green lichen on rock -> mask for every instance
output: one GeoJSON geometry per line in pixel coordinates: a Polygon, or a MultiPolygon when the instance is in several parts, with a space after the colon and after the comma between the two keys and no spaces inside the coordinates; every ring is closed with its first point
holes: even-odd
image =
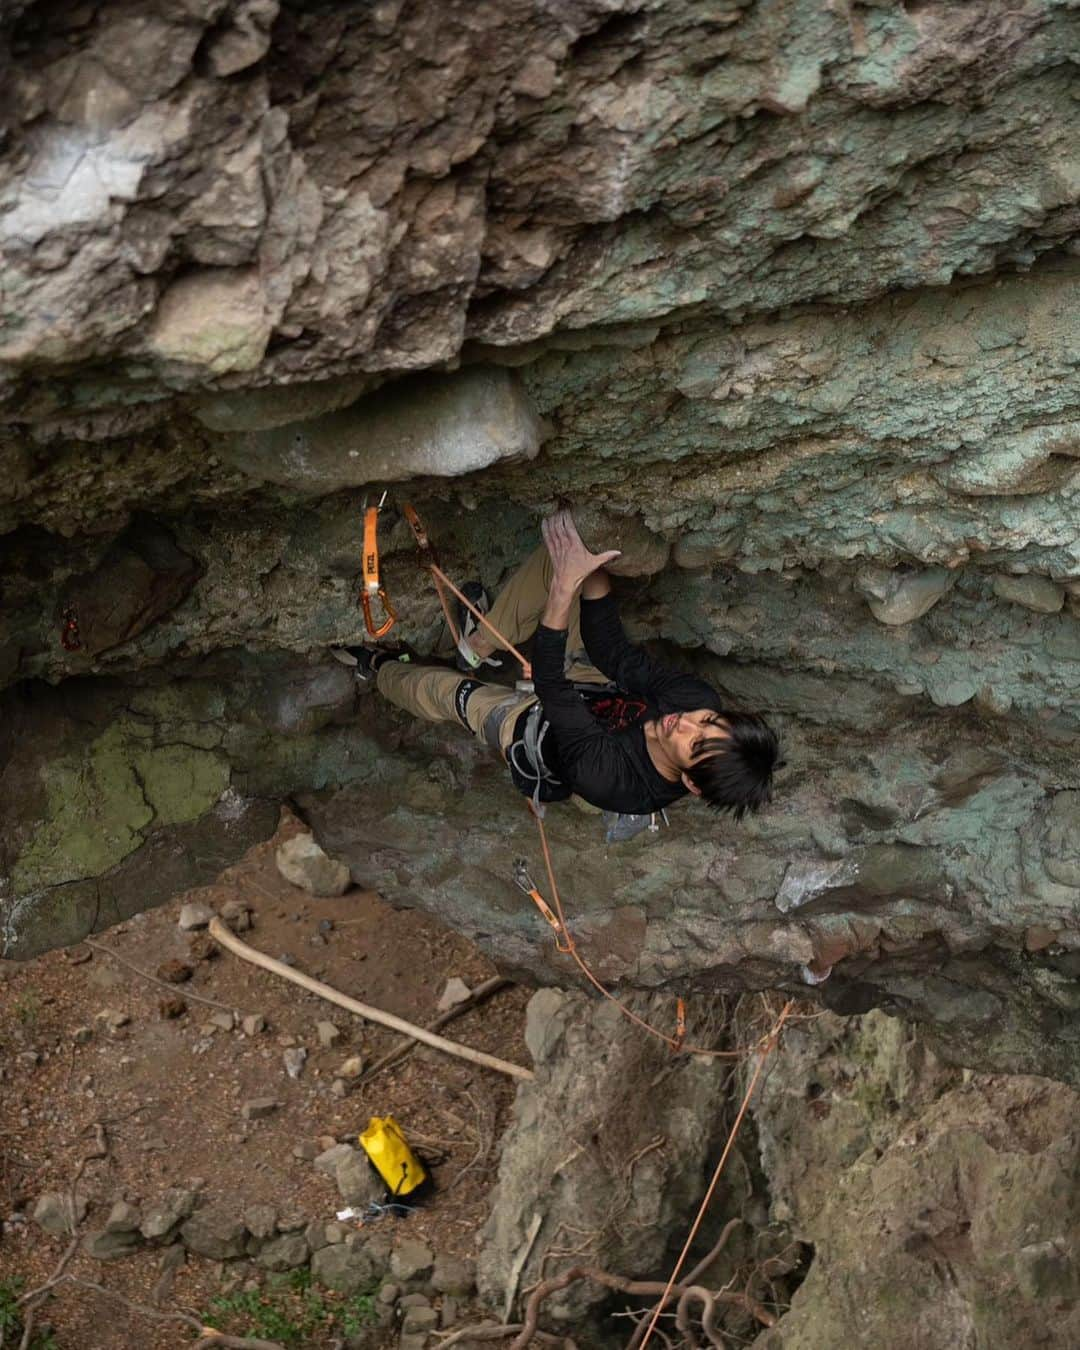
{"type": "Polygon", "coordinates": [[[41,823],[21,852],[12,870],[16,894],[102,875],[138,848],[152,825],[172,825],[194,820],[211,807],[229,783],[229,764],[211,752],[183,745],[146,746],[146,726],[121,719],[88,743],[84,750],[42,764],[47,800],[41,823]]]}
{"type": "Polygon", "coordinates": [[[143,830],[155,817],[132,763],[132,741],[121,727],[112,727],[89,744],[85,753],[63,756],[42,765],[48,799],[41,825],[14,864],[13,878],[17,892],[35,890],[99,875],[128,855],[143,842],[143,830]]]}

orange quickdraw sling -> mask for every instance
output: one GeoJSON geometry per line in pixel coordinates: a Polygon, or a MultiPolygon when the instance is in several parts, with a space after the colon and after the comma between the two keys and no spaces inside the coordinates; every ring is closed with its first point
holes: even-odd
{"type": "Polygon", "coordinates": [[[381,582],[377,530],[379,512],[385,502],[387,494],[385,490],[377,505],[369,506],[365,500],[364,511],[362,570],[362,582],[359,599],[368,633],[374,639],[381,639],[392,629],[397,619],[397,615],[381,582]],[[384,621],[376,627],[372,612],[372,604],[375,597],[381,602],[385,616],[384,621]]]}

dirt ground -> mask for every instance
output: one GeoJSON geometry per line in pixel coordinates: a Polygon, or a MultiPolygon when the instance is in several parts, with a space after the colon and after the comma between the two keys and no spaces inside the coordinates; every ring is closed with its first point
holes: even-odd
{"type": "MultiPolygon", "coordinates": [[[[334,900],[315,898],[280,878],[273,859],[277,843],[302,827],[285,815],[276,837],[254,849],[207,888],[185,894],[93,938],[148,973],[173,958],[195,966],[191,981],[166,990],[86,945],[5,967],[0,990],[0,1190],[0,1276],[38,1285],[51,1275],[68,1241],[45,1234],[27,1218],[38,1194],[68,1189],[81,1157],[91,1150],[97,1122],[107,1129],[108,1157],[88,1163],[81,1188],[93,1206],[82,1228],[100,1228],[111,1202],[154,1203],[169,1186],[198,1187],[211,1203],[275,1205],[279,1213],[328,1220],[342,1204],[334,1183],[292,1152],[302,1142],[355,1137],[373,1115],[393,1114],[432,1167],[438,1188],[414,1214],[380,1219],[380,1231],[420,1238],[440,1254],[476,1254],[501,1135],[515,1091],[511,1079],[422,1048],[338,1098],[330,1092],[336,1069],[349,1055],[362,1054],[369,1064],[402,1039],[226,952],[199,958],[176,922],[183,901],[198,898],[214,908],[235,897],[251,906],[255,924],[242,940],[363,1001],[422,1025],[431,1021],[448,978],[459,976],[472,988],[496,972],[467,941],[417,911],[394,911],[373,894],[354,890],[334,900]],[[163,1017],[161,1000],[192,993],[266,1019],[267,1029],[251,1037],[209,1025],[215,1010],[189,999],[181,1017],[163,1017]],[[266,1118],[246,1122],[240,1112],[246,1099],[275,1097],[281,1106],[266,1118]],[[309,1054],[299,1079],[286,1076],[282,1053],[292,1046],[304,1046],[309,1054]],[[315,1024],[331,1020],[343,1034],[333,1049],[320,1047],[315,1024]],[[106,1008],[128,1015],[128,1023],[111,1035],[96,1018],[106,1008]],[[83,1043],[74,1034],[85,1026],[93,1032],[83,1043]]],[[[58,1350],[167,1350],[190,1342],[191,1333],[174,1323],[155,1323],[95,1294],[66,1287],[38,1316],[52,1324],[58,1350]]],[[[530,991],[509,985],[447,1026],[445,1036],[526,1066],[522,1013],[530,991]]],[[[141,1303],[151,1304],[161,1254],[148,1251],[104,1263],[79,1252],[69,1269],[141,1303]]],[[[232,1270],[191,1258],[175,1277],[172,1305],[203,1311],[232,1270]]]]}

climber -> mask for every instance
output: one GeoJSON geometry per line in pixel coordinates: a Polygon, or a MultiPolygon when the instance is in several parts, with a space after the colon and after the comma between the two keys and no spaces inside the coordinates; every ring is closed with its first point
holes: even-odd
{"type": "Polygon", "coordinates": [[[414,716],[432,722],[459,722],[506,760],[515,786],[539,803],[577,796],[605,811],[646,820],[689,793],[738,819],[771,799],[771,776],[778,757],[777,737],[761,716],[726,709],[718,692],[702,680],[658,664],[624,636],[606,567],[619,552],[589,553],[568,511],[559,512],[542,522],[543,543],[511,578],[488,613],[482,587],[472,582],[465,592],[509,644],[520,644],[535,631],[532,659],[534,692],[484,682],[474,677],[483,665],[498,667],[499,641],[463,610],[457,671],[401,661],[397,653],[357,646],[335,652],[339,659],[355,664],[356,677],[414,716]]]}

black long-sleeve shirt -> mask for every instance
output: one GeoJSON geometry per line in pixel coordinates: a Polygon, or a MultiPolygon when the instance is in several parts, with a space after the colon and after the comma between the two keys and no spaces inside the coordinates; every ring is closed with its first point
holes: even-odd
{"type": "Polygon", "coordinates": [[[574,793],[602,809],[625,813],[645,814],[658,811],[687,794],[683,782],[666,780],[653,765],[645,740],[644,723],[668,713],[706,708],[722,711],[718,691],[695,677],[658,664],[625,636],[613,596],[581,601],[581,632],[590,662],[631,698],[616,700],[619,715],[614,723],[603,715],[613,707],[610,693],[585,694],[574,688],[564,673],[567,632],[539,626],[533,645],[533,681],[549,726],[543,747],[543,760],[564,786],[542,792],[544,800],[558,800],[574,793]]]}

